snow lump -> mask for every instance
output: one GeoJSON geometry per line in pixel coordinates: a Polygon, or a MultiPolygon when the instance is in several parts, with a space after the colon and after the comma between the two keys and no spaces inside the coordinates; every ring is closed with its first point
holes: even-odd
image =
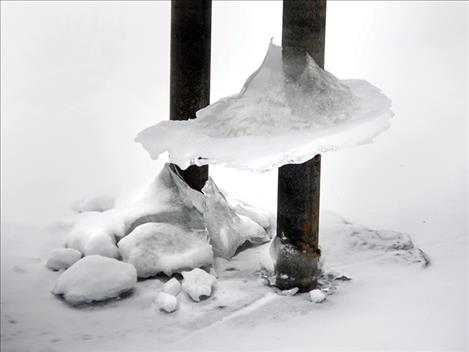
{"type": "Polygon", "coordinates": [[[137,274],[135,269],[132,265],[110,258],[97,255],[90,255],[81,259],[61,274],[54,287],[52,293],[56,295],[61,295],[70,304],[76,305],[98,301],[103,301],[108,299],[117,297],[132,290],[136,284],[137,280],[137,274]]]}
{"type": "Polygon", "coordinates": [[[178,303],[177,298],[173,295],[164,292],[160,292],[155,301],[159,309],[169,313],[174,312],[178,307],[178,303]]]}
{"type": "Polygon", "coordinates": [[[199,268],[197,268],[190,271],[181,272],[184,278],[182,285],[183,291],[187,293],[194,301],[199,302],[202,296],[210,297],[212,293],[212,289],[216,281],[216,277],[199,268]]]}
{"type": "Polygon", "coordinates": [[[80,259],[82,255],[79,251],[71,248],[56,248],[51,251],[47,262],[46,267],[52,270],[56,271],[60,270],[64,270],[68,268],[80,259]]]}
{"type": "Polygon", "coordinates": [[[314,303],[321,303],[325,301],[326,299],[326,295],[319,289],[315,289],[309,292],[309,294],[310,300],[314,303]]]}
{"type": "Polygon", "coordinates": [[[182,226],[164,223],[147,223],[137,227],[132,233],[120,240],[118,244],[123,260],[135,266],[139,278],[147,278],[158,274],[163,273],[169,276],[176,272],[189,269],[211,265],[213,261],[213,253],[205,232],[198,233],[182,226]]]}

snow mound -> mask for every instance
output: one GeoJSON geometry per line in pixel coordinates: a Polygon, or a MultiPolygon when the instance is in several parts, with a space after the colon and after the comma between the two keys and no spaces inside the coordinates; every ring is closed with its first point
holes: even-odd
{"type": "Polygon", "coordinates": [[[160,292],[157,297],[155,301],[156,305],[160,308],[159,309],[169,313],[176,311],[178,307],[178,303],[177,298],[173,295],[164,292],[160,292]]]}
{"type": "Polygon", "coordinates": [[[194,301],[199,302],[202,297],[210,297],[212,293],[212,289],[216,281],[216,277],[199,268],[197,268],[190,271],[182,272],[184,279],[182,286],[183,291],[187,293],[194,301]]]}
{"type": "Polygon", "coordinates": [[[181,289],[181,285],[179,281],[176,278],[172,278],[166,282],[162,287],[162,292],[175,296],[176,296],[180,293],[181,289]]]}
{"type": "Polygon", "coordinates": [[[164,121],[144,130],[137,135],[136,139],[149,153],[153,159],[157,159],[161,153],[168,152],[169,160],[183,168],[190,165],[221,164],[240,169],[264,171],[290,163],[301,163],[312,158],[317,154],[371,142],[374,137],[389,128],[389,120],[393,115],[390,109],[392,103],[378,88],[363,80],[340,80],[330,73],[321,69],[308,54],[307,65],[298,79],[291,79],[283,70],[284,65],[293,65],[282,61],[282,48],[271,44],[260,68],[249,77],[240,93],[222,99],[197,112],[197,118],[183,121],[164,121]]]}
{"type": "Polygon", "coordinates": [[[101,213],[93,212],[82,213],[66,237],[64,246],[76,249],[85,255],[97,254],[114,258],[120,258],[120,253],[116,244],[119,240],[128,235],[140,225],[147,223],[162,223],[178,225],[192,230],[196,233],[208,230],[208,235],[217,252],[227,256],[232,255],[237,248],[247,240],[256,243],[270,241],[274,220],[264,211],[256,212],[255,208],[238,202],[234,205],[230,204],[216,186],[213,180],[208,181],[205,190],[206,194],[196,191],[188,186],[171,166],[167,164],[141,197],[134,202],[125,206],[117,207],[101,213]],[[218,239],[223,228],[234,230],[234,235],[226,238],[223,247],[218,239]],[[237,230],[232,226],[240,226],[237,230]]]}
{"type": "Polygon", "coordinates": [[[137,282],[137,274],[135,269],[132,265],[121,262],[115,259],[96,255],[91,255],[83,258],[64,271],[57,281],[52,291],[54,295],[62,295],[65,300],[71,304],[76,305],[98,301],[103,301],[108,299],[117,297],[133,289],[137,282]]]}
{"type": "Polygon", "coordinates": [[[46,264],[46,267],[52,270],[56,271],[60,270],[64,270],[68,268],[80,259],[82,255],[79,251],[69,248],[57,248],[50,251],[49,258],[46,264]]]}
{"type": "Polygon", "coordinates": [[[358,224],[353,224],[338,216],[326,212],[322,214],[321,233],[327,233],[327,236],[321,236],[321,243],[322,257],[330,257],[345,258],[352,255],[356,256],[373,258],[383,263],[392,263],[410,265],[419,265],[424,268],[430,264],[430,260],[423,250],[416,247],[409,234],[388,230],[376,230],[368,228],[358,224]]]}
{"type": "Polygon", "coordinates": [[[113,197],[107,196],[96,196],[98,197],[80,199],[72,205],[72,209],[78,213],[95,211],[98,212],[102,212],[110,209],[114,207],[115,201],[113,197]]]}
{"type": "Polygon", "coordinates": [[[131,233],[119,241],[118,245],[123,260],[131,264],[136,268],[138,277],[143,278],[154,276],[160,273],[163,273],[169,276],[174,273],[189,269],[211,265],[213,261],[213,253],[211,245],[208,242],[207,235],[205,231],[198,232],[176,225],[164,223],[148,223],[139,226],[131,233]]]}

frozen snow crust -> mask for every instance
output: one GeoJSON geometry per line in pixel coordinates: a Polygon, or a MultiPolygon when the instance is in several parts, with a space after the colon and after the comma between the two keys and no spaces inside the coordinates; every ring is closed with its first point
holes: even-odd
{"type": "Polygon", "coordinates": [[[221,164],[240,169],[264,171],[290,163],[300,163],[310,159],[317,154],[352,146],[371,142],[374,137],[389,128],[389,119],[394,115],[390,109],[392,103],[378,88],[363,80],[340,80],[330,73],[321,69],[308,54],[307,59],[307,66],[297,80],[290,79],[283,71],[282,52],[280,47],[270,44],[267,54],[260,68],[249,77],[240,93],[222,99],[197,112],[197,119],[182,121],[163,121],[139,133],[136,138],[150,154],[153,159],[157,159],[161,153],[168,152],[170,161],[184,168],[192,164],[221,164]]]}

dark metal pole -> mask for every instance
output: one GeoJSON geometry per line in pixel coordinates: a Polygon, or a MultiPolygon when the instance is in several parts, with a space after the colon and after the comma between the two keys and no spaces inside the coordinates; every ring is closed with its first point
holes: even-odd
{"type": "MultiPolygon", "coordinates": [[[[320,181],[321,155],[317,156],[302,164],[288,164],[279,168],[278,181],[277,235],[282,244],[279,251],[275,269],[276,273],[276,285],[280,288],[284,289],[296,287],[303,291],[311,290],[317,285],[318,263],[320,252],[318,246],[320,191],[320,181]]],[[[306,51],[310,54],[319,66],[324,67],[326,0],[283,0],[283,16],[282,51],[284,62],[284,70],[291,79],[296,79],[304,69],[306,62],[306,51]]]]}
{"type": "MultiPolygon", "coordinates": [[[[183,120],[195,118],[196,111],[208,105],[210,97],[210,69],[211,47],[211,0],[171,0],[171,48],[170,91],[170,120],[183,120]]],[[[201,190],[208,178],[208,166],[191,166],[183,171],[179,167],[175,166],[188,185],[195,189],[201,190]]]]}

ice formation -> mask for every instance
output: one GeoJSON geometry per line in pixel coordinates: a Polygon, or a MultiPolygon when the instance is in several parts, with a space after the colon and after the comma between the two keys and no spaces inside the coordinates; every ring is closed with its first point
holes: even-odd
{"type": "Polygon", "coordinates": [[[230,257],[238,247],[246,241],[257,243],[265,242],[270,239],[273,222],[273,218],[263,211],[257,214],[252,207],[239,202],[231,205],[217,188],[212,179],[208,180],[203,193],[194,190],[188,186],[170,166],[166,165],[141,198],[132,204],[122,207],[114,208],[104,212],[88,212],[82,213],[65,240],[65,246],[76,249],[85,255],[97,254],[110,257],[119,258],[121,254],[116,244],[120,240],[135,230],[138,226],[149,222],[171,224],[181,226],[197,233],[208,231],[208,240],[214,248],[215,252],[226,257],[230,257]],[[231,236],[224,238],[224,243],[220,239],[220,233],[228,228],[234,232],[231,236]]]}
{"type": "Polygon", "coordinates": [[[280,47],[271,44],[260,68],[249,77],[240,93],[222,99],[197,112],[197,119],[182,121],[163,121],[139,133],[136,138],[155,160],[160,154],[168,152],[169,160],[183,168],[190,165],[221,164],[240,169],[264,171],[289,163],[300,163],[310,159],[317,154],[342,148],[371,142],[373,138],[389,127],[389,120],[393,115],[390,109],[392,103],[378,88],[363,80],[340,80],[328,72],[321,69],[308,54],[306,68],[297,80],[290,79],[283,71],[282,52],[280,47]]]}
{"type": "Polygon", "coordinates": [[[60,270],[64,270],[68,268],[80,259],[82,255],[79,251],[69,248],[57,248],[50,251],[49,258],[46,264],[46,267],[52,270],[56,271],[60,270]]]}
{"type": "Polygon", "coordinates": [[[182,285],[183,291],[187,293],[194,301],[199,302],[202,297],[207,297],[211,296],[213,287],[216,281],[216,277],[199,268],[197,268],[190,271],[182,272],[184,279],[182,285]]]}
{"type": "Polygon", "coordinates": [[[236,213],[235,209],[227,201],[225,197],[219,190],[213,181],[208,181],[203,189],[206,198],[204,210],[204,217],[210,236],[210,240],[217,255],[227,258],[231,258],[235,253],[239,246],[248,241],[259,244],[265,242],[266,234],[266,230],[260,225],[247,216],[236,213]]]}
{"type": "Polygon", "coordinates": [[[174,312],[178,307],[178,303],[177,298],[173,295],[164,292],[160,292],[157,297],[155,301],[155,302],[159,309],[164,311],[168,313],[174,312]]]}
{"type": "Polygon", "coordinates": [[[172,278],[166,282],[162,287],[162,292],[170,294],[174,296],[176,296],[180,293],[181,289],[181,285],[179,281],[175,278],[172,278]]]}
{"type": "Polygon", "coordinates": [[[170,276],[174,273],[189,269],[211,265],[213,261],[213,253],[211,245],[208,242],[206,230],[197,232],[178,225],[163,223],[147,223],[137,227],[134,231],[119,241],[118,244],[123,261],[127,262],[135,266],[139,278],[147,278],[162,273],[170,276]]]}
{"type": "Polygon", "coordinates": [[[67,302],[74,305],[106,300],[112,298],[117,297],[133,289],[137,282],[137,274],[135,269],[132,265],[110,258],[97,255],[90,255],[81,259],[61,274],[51,292],[56,295],[62,295],[67,302]]]}

